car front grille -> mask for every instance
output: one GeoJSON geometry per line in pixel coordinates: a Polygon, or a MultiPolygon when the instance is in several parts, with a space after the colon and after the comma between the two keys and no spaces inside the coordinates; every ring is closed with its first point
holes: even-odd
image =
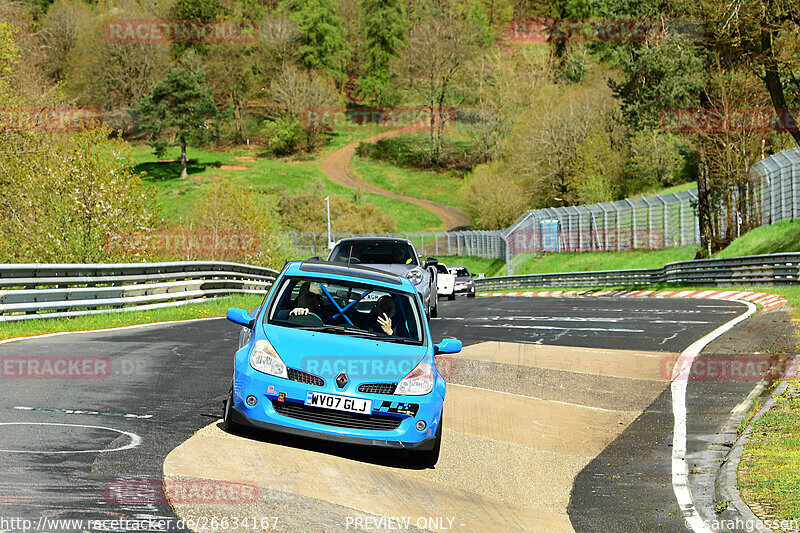
{"type": "Polygon", "coordinates": [[[293,381],[300,382],[306,384],[313,385],[321,387],[325,385],[324,379],[309,373],[298,370],[291,368],[287,368],[288,379],[293,381]]]}
{"type": "Polygon", "coordinates": [[[366,383],[358,386],[358,392],[372,394],[377,394],[390,395],[394,394],[396,389],[397,385],[396,383],[366,383]]]}
{"type": "Polygon", "coordinates": [[[345,412],[310,406],[295,402],[283,402],[273,399],[272,403],[273,407],[278,414],[292,418],[325,425],[346,428],[355,429],[389,431],[396,429],[402,423],[402,418],[393,416],[372,414],[370,415],[345,412]]]}

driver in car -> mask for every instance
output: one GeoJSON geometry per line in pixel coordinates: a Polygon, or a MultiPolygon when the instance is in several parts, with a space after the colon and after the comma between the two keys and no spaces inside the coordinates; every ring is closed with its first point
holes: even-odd
{"type": "Polygon", "coordinates": [[[323,291],[318,283],[305,281],[300,287],[299,293],[295,303],[295,307],[289,312],[289,316],[307,315],[311,312],[319,315],[322,308],[323,291]]]}
{"type": "Polygon", "coordinates": [[[363,326],[367,330],[388,335],[393,335],[394,331],[393,327],[392,320],[396,312],[395,304],[391,296],[385,295],[378,299],[368,315],[363,326]]]}

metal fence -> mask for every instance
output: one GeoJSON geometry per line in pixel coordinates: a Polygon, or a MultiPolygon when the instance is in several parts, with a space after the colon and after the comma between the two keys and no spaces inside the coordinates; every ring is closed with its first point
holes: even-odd
{"type": "MultiPolygon", "coordinates": [[[[495,231],[409,232],[377,235],[410,238],[421,255],[463,255],[505,259],[509,275],[533,255],[545,252],[619,251],[635,249],[655,249],[700,243],[696,206],[698,197],[697,190],[625,199],[617,201],[576,206],[528,210],[508,229],[495,231]]],[[[770,224],[782,220],[800,217],[800,147],[778,153],[755,164],[751,169],[752,177],[758,181],[756,207],[762,224],[770,224]]],[[[297,256],[327,256],[327,235],[295,232],[287,234],[294,243],[297,256]]],[[[364,235],[334,234],[334,241],[346,237],[364,235]]]]}
{"type": "Polygon", "coordinates": [[[198,302],[210,297],[241,293],[263,294],[274,282],[277,272],[268,268],[225,262],[174,262],[168,263],[112,264],[0,264],[0,322],[40,318],[51,318],[121,311],[150,309],[198,302]]]}

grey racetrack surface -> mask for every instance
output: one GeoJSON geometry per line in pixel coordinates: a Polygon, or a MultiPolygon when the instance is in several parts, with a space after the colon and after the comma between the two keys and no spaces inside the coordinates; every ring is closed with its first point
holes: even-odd
{"type": "MultiPolygon", "coordinates": [[[[222,319],[94,333],[89,332],[0,344],[0,357],[101,356],[111,361],[111,375],[98,379],[0,379],[0,454],[0,517],[108,519],[113,518],[175,517],[169,506],[161,503],[127,505],[116,503],[109,489],[126,480],[160,481],[164,457],[197,430],[221,416],[221,402],[228,389],[238,328],[222,319]],[[134,434],[142,440],[137,447],[120,451],[75,453],[84,450],[111,450],[131,444],[131,436],[119,432],[134,434]]],[[[441,318],[431,321],[434,339],[451,336],[462,339],[467,346],[491,340],[518,343],[675,353],[742,312],[743,304],[705,300],[577,298],[508,298],[440,300],[441,318]]],[[[493,366],[490,374],[485,362],[465,362],[454,382],[524,394],[531,390],[514,390],[521,382],[538,384],[537,397],[561,394],[571,378],[567,373],[544,372],[520,378],[516,369],[493,366]],[[497,383],[486,383],[486,375],[495,376],[497,383]]],[[[662,451],[671,434],[669,403],[663,394],[629,429],[639,436],[627,445],[662,451]]],[[[598,516],[620,512],[618,499],[610,498],[606,507],[583,492],[592,480],[579,475],[570,506],[570,518],[576,530],[593,530],[598,516]]],[[[669,482],[669,465],[656,462],[648,467],[648,475],[639,479],[628,463],[620,466],[628,475],[622,498],[651,509],[662,503],[650,497],[649,487],[669,482]]],[[[605,453],[618,457],[628,453],[615,442],[605,453]]],[[[583,391],[567,390],[570,401],[581,402],[583,391]]],[[[634,522],[631,530],[647,529],[652,522],[644,521],[639,526],[634,522]]],[[[597,380],[597,392],[607,388],[607,381],[597,380]]],[[[728,401],[747,393],[741,386],[728,401]]],[[[596,401],[603,403],[602,392],[592,393],[596,401]]],[[[610,521],[610,531],[622,522],[610,521]]]]}

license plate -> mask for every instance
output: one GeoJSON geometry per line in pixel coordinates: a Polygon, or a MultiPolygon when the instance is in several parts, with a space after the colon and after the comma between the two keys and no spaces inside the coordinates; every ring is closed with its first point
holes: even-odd
{"type": "Polygon", "coordinates": [[[336,410],[356,413],[367,414],[371,414],[371,400],[325,394],[317,393],[308,391],[306,399],[305,405],[319,407],[336,410]]]}

